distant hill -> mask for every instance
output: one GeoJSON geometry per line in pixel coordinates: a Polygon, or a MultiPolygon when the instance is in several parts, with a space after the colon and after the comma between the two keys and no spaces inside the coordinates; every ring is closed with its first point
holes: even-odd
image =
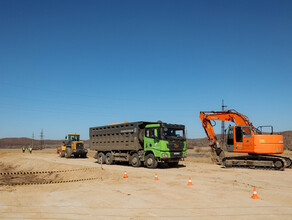
{"type": "MultiPolygon", "coordinates": [[[[41,141],[39,140],[33,140],[33,143],[32,140],[33,139],[27,138],[22,137],[20,138],[6,138],[0,139],[0,148],[20,148],[23,146],[27,146],[32,145],[32,143],[35,148],[39,148],[41,144],[41,141]]],[[[54,147],[62,144],[63,142],[63,140],[44,140],[44,146],[47,147],[54,147]]]]}
{"type": "MultiPolygon", "coordinates": [[[[20,138],[6,138],[0,139],[0,148],[20,148],[23,146],[28,146],[32,144],[32,139],[28,138],[22,138],[24,137],[20,138]]],[[[196,139],[188,139],[188,148],[203,147],[208,147],[209,145],[209,141],[205,138],[200,138],[196,139]]],[[[286,131],[284,132],[279,132],[283,135],[284,139],[284,145],[286,149],[288,149],[292,150],[292,131],[286,131]]],[[[62,145],[64,140],[44,140],[44,146],[48,148],[56,147],[62,145]]],[[[33,140],[34,148],[39,148],[40,146],[40,140],[33,140]]],[[[89,140],[85,140],[85,144],[87,148],[89,144],[89,140]]],[[[221,136],[222,135],[217,135],[217,139],[220,140],[221,136]]]]}

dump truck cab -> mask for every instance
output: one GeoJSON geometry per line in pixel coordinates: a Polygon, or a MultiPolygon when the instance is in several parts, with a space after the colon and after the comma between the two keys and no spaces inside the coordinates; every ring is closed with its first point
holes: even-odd
{"type": "Polygon", "coordinates": [[[60,156],[63,157],[70,158],[73,154],[74,156],[75,157],[81,157],[85,158],[87,155],[88,150],[84,148],[84,142],[82,141],[80,141],[80,134],[67,134],[69,135],[65,137],[64,145],[62,146],[61,147],[60,156]]]}
{"type": "Polygon", "coordinates": [[[185,133],[185,126],[181,125],[161,123],[154,124],[149,124],[145,126],[144,145],[145,165],[151,168],[151,166],[155,166],[155,162],[152,157],[147,155],[153,154],[157,162],[167,162],[170,166],[174,166],[178,165],[179,160],[185,157],[187,147],[185,133]]]}

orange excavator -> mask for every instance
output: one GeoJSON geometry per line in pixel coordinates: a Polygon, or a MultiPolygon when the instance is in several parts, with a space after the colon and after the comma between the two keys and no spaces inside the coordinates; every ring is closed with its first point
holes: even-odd
{"type": "Polygon", "coordinates": [[[223,111],[210,111],[200,112],[200,118],[208,139],[210,141],[210,145],[212,149],[212,160],[226,167],[238,167],[261,168],[266,168],[279,170],[283,170],[286,168],[292,168],[292,158],[274,155],[283,153],[283,136],[279,134],[274,134],[272,126],[260,126],[256,129],[245,115],[241,114],[234,110],[225,110],[223,111]],[[219,145],[213,127],[212,121],[228,121],[237,124],[234,126],[229,126],[226,141],[226,147],[228,152],[241,153],[247,153],[247,155],[243,156],[226,157],[223,148],[219,145]],[[263,132],[263,131],[266,127],[270,127],[271,133],[263,132]]]}

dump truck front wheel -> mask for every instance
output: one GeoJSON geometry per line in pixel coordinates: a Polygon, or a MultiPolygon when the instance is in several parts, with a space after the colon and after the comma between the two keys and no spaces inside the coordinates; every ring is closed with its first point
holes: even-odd
{"type": "Polygon", "coordinates": [[[157,167],[158,163],[154,155],[150,153],[151,154],[146,155],[145,159],[145,163],[144,161],[146,167],[148,168],[155,169],[157,167]]]}

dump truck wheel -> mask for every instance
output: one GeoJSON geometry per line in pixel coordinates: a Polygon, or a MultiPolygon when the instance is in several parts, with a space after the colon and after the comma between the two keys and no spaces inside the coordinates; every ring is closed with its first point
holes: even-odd
{"type": "Polygon", "coordinates": [[[60,157],[65,157],[65,151],[62,150],[60,154],[60,157]]]}
{"type": "Polygon", "coordinates": [[[155,169],[157,167],[158,163],[154,155],[153,154],[148,154],[145,158],[145,160],[144,164],[145,164],[147,168],[155,169]]]}
{"type": "Polygon", "coordinates": [[[97,161],[100,165],[101,163],[101,161],[103,165],[105,162],[105,157],[104,153],[100,152],[99,154],[98,152],[97,161]]]}
{"type": "Polygon", "coordinates": [[[86,158],[87,157],[87,153],[85,153],[81,155],[82,158],[86,158]]]}
{"type": "Polygon", "coordinates": [[[66,149],[66,155],[65,153],[66,158],[70,158],[72,153],[71,149],[69,148],[66,149]]]}
{"type": "Polygon", "coordinates": [[[108,166],[109,165],[113,164],[113,156],[109,151],[106,155],[105,162],[108,166]]]}
{"type": "Polygon", "coordinates": [[[168,166],[172,168],[174,167],[178,167],[179,162],[170,162],[169,161],[168,166]]]}
{"type": "Polygon", "coordinates": [[[139,157],[137,153],[134,153],[131,157],[131,165],[134,167],[140,167],[141,166],[141,162],[139,157]]]}

